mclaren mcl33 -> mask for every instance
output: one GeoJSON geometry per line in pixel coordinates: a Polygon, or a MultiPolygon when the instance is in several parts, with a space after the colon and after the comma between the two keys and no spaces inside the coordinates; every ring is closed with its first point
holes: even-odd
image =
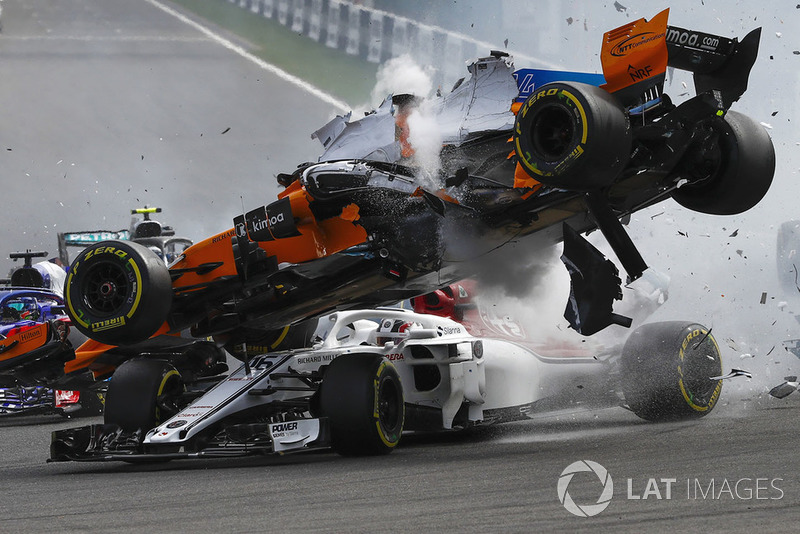
{"type": "Polygon", "coordinates": [[[140,245],[110,240],[87,247],[72,263],[65,289],[66,307],[75,327],[101,344],[136,346],[152,337],[189,331],[197,338],[213,337],[217,343],[244,356],[262,354],[285,336],[287,326],[331,312],[382,305],[429,292],[471,275],[477,256],[488,256],[512,240],[537,251],[564,241],[563,259],[571,274],[572,289],[565,315],[573,329],[588,336],[612,324],[629,325],[631,320],[613,312],[614,302],[622,297],[619,269],[581,236],[599,227],[632,282],[647,275],[648,266],[621,224],[633,212],[670,198],[696,212],[721,215],[742,213],[757,204],[771,186],[776,158],[770,137],[759,123],[729,108],[743,95],[759,48],[759,28],[739,40],[667,25],[668,9],[649,20],[638,20],[604,34],[601,51],[602,75],[514,68],[510,58],[499,51],[468,66],[469,76],[446,95],[422,102],[410,95],[396,95],[364,118],[338,117],[314,133],[325,148],[320,160],[277,177],[284,189],[275,201],[233,218],[233,227],[187,248],[170,266],[140,245]],[[443,142],[435,170],[422,166],[408,119],[425,107],[438,122],[443,142]],[[696,95],[676,104],[662,91],[668,68],[692,72],[696,95]]]}

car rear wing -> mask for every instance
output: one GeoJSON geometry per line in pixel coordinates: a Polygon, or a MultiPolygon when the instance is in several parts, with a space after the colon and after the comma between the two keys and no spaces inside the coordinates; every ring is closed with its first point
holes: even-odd
{"type": "Polygon", "coordinates": [[[129,240],[130,236],[129,230],[101,230],[58,233],[58,239],[59,257],[63,264],[69,266],[71,261],[68,248],[84,248],[90,245],[101,241],[112,240],[129,240]]]}
{"type": "Polygon", "coordinates": [[[761,29],[755,29],[741,40],[666,25],[670,9],[666,9],[648,21],[643,18],[605,33],[601,53],[601,60],[606,84],[602,87],[616,95],[625,106],[637,106],[661,96],[667,67],[693,72],[696,92],[718,91],[725,110],[743,94],[747,87],[748,76],[757,56],[761,29]]]}

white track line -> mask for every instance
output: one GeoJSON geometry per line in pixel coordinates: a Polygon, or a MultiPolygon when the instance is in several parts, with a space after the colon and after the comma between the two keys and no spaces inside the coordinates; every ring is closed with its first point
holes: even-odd
{"type": "Polygon", "coordinates": [[[214,41],[244,58],[250,60],[261,68],[292,84],[331,105],[341,112],[348,112],[352,107],[331,95],[274,65],[270,64],[250,53],[243,48],[235,44],[175,10],[155,0],[144,0],[152,5],[171,15],[204,34],[209,38],[214,41]]]}

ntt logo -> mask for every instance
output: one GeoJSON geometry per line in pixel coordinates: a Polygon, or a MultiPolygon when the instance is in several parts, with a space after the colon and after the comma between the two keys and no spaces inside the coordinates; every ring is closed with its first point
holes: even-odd
{"type": "Polygon", "coordinates": [[[611,477],[605,467],[595,462],[588,460],[581,460],[573,463],[566,467],[562,472],[558,480],[557,489],[559,500],[566,510],[575,515],[581,517],[592,517],[602,512],[609,504],[613,495],[613,482],[611,477]],[[595,504],[578,504],[573,501],[568,491],[568,487],[575,474],[582,472],[592,472],[597,476],[602,486],[602,490],[598,499],[595,504]]]}

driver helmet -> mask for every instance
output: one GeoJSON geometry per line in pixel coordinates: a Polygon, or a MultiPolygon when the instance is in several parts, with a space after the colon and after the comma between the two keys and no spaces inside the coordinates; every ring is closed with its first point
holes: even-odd
{"type": "Polygon", "coordinates": [[[411,326],[411,324],[400,319],[384,319],[378,327],[376,340],[379,345],[382,345],[390,341],[395,340],[411,326]]]}
{"type": "Polygon", "coordinates": [[[21,299],[20,319],[25,320],[37,321],[41,315],[41,309],[35,299],[31,297],[22,297],[21,299]]]}

